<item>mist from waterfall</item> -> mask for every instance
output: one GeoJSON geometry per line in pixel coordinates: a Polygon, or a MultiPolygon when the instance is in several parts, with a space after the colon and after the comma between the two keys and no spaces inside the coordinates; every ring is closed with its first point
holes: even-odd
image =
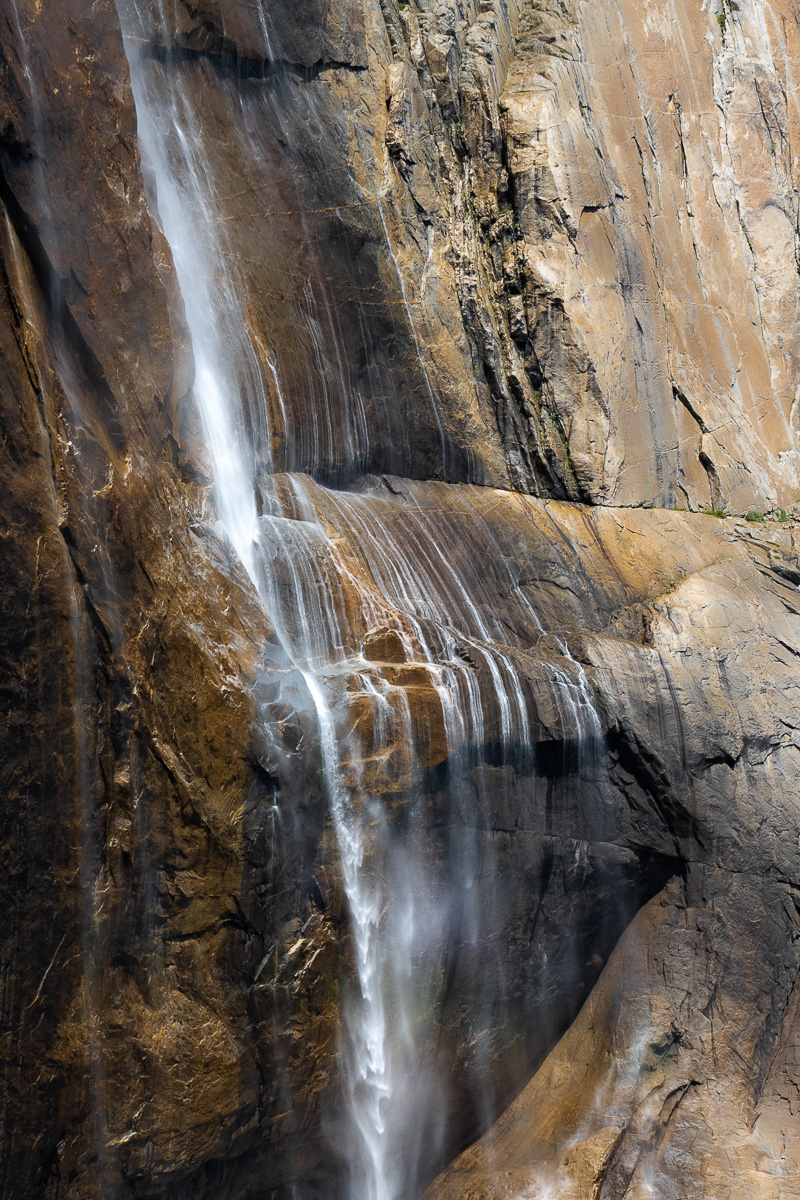
{"type": "MultiPolygon", "coordinates": [[[[448,1095],[434,1055],[435,1016],[443,1003],[441,948],[449,939],[477,958],[501,903],[497,865],[492,860],[487,774],[500,777],[509,763],[530,771],[532,697],[520,663],[526,639],[508,629],[493,609],[493,597],[458,549],[467,525],[475,547],[494,536],[483,518],[481,489],[462,489],[454,512],[432,512],[413,483],[391,493],[378,479],[362,478],[357,490],[336,491],[291,468],[296,461],[315,464],[319,474],[357,478],[369,447],[363,399],[348,378],[333,309],[326,306],[317,280],[307,278],[303,321],[317,360],[308,367],[306,401],[312,410],[311,435],[294,430],[282,365],[249,321],[241,280],[226,241],[217,167],[205,150],[204,114],[169,63],[170,27],[126,0],[119,0],[138,118],[139,144],[153,208],[172,253],[195,359],[194,402],[200,417],[220,530],[252,580],[286,657],[306,683],[308,709],[315,714],[323,777],[348,908],[355,978],[343,984],[341,1083],[345,1113],[326,1117],[331,1146],[346,1167],[350,1200],[396,1200],[413,1195],[440,1158],[448,1120],[448,1095]],[[438,871],[430,842],[426,779],[442,761],[446,768],[447,828],[453,847],[447,871],[438,871]],[[410,704],[409,695],[425,695],[426,713],[440,713],[444,749],[437,755],[427,744],[435,735],[410,704]],[[273,448],[278,444],[287,470],[276,470],[273,448]],[[304,457],[291,445],[294,436],[306,438],[304,457]]],[[[579,745],[598,736],[599,724],[585,679],[561,646],[550,657],[549,680],[561,742],[579,745]]],[[[492,1022],[508,991],[499,958],[485,963],[487,980],[467,1020],[474,1028],[474,1076],[492,1053],[492,1022]]],[[[230,121],[242,153],[259,154],[233,81],[227,81],[230,121]]],[[[261,82],[264,119],[282,120],[269,76],[261,82]]],[[[497,1114],[489,1087],[471,1100],[484,1126],[497,1114]]],[[[387,262],[407,296],[381,204],[387,262]]],[[[543,633],[534,608],[523,598],[530,640],[543,633]]],[[[437,399],[418,351],[434,414],[437,399]]]]}

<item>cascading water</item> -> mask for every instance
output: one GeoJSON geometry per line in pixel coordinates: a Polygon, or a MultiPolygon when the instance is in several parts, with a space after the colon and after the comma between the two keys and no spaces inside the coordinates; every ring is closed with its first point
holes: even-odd
{"type": "MultiPolygon", "coordinates": [[[[475,949],[486,935],[484,909],[499,907],[490,850],[480,847],[478,831],[492,824],[485,772],[531,755],[533,702],[519,660],[524,644],[542,633],[536,614],[523,596],[526,631],[509,630],[494,610],[492,595],[454,549],[466,526],[475,548],[487,531],[474,489],[463,489],[459,511],[433,513],[417,486],[404,484],[401,495],[365,478],[359,492],[332,492],[304,475],[275,473],[273,447],[281,447],[281,461],[350,479],[369,452],[363,397],[347,378],[334,310],[317,278],[302,280],[303,320],[312,354],[305,387],[312,433],[296,433],[285,400],[293,385],[250,321],[220,207],[219,167],[205,147],[204,112],[177,69],[169,73],[172,36],[167,18],[119,0],[137,110],[142,158],[152,184],[151,202],[171,249],[195,357],[194,393],[210,463],[218,523],[253,582],[286,656],[304,680],[316,720],[324,780],[348,906],[357,986],[344,994],[341,1069],[346,1128],[332,1119],[330,1133],[346,1166],[351,1200],[399,1200],[418,1191],[438,1159],[448,1116],[436,1059],[424,1050],[433,1037],[432,1014],[442,1002],[440,946],[449,939],[475,949]],[[423,777],[445,765],[453,813],[444,821],[454,844],[449,880],[436,877],[423,777]]],[[[554,654],[548,676],[562,742],[596,736],[600,727],[579,669],[554,654]]],[[[505,987],[499,959],[470,1016],[477,1077],[492,1051],[491,1025],[505,987]]],[[[259,154],[235,81],[227,83],[227,115],[245,153],[259,154]]],[[[415,345],[417,338],[382,202],[377,198],[388,269],[396,274],[415,345]]],[[[496,1114],[489,1087],[471,1101],[483,1126],[496,1114]]],[[[446,447],[430,377],[417,347],[417,354],[445,455],[446,447]]],[[[281,113],[265,79],[265,109],[281,122],[281,113]]],[[[258,202],[269,210],[268,180],[258,202]]],[[[371,361],[366,333],[363,361],[371,361]]]]}
{"type": "MultiPolygon", "coordinates": [[[[212,464],[215,499],[221,525],[262,596],[288,654],[301,671],[316,708],[326,784],[342,860],[343,879],[351,913],[360,993],[357,1016],[350,1020],[347,1075],[357,1144],[353,1176],[359,1194],[374,1200],[391,1200],[400,1193],[388,1150],[392,1142],[388,1134],[398,1061],[387,1054],[386,992],[390,970],[397,976],[407,975],[408,937],[396,928],[390,954],[378,939],[385,897],[364,872],[367,831],[375,812],[358,811],[341,779],[336,733],[326,694],[325,667],[331,658],[346,661],[345,632],[337,628],[337,613],[319,604],[313,554],[325,540],[318,526],[305,530],[279,516],[265,517],[266,527],[259,530],[256,503],[257,475],[269,470],[267,412],[261,377],[253,367],[254,355],[219,241],[209,238],[215,218],[205,177],[199,122],[179,93],[165,93],[141,56],[130,55],[143,157],[153,176],[158,214],[172,251],[196,359],[195,395],[212,464]],[[287,561],[291,585],[287,596],[277,593],[271,559],[275,553],[287,561]]],[[[414,928],[410,903],[401,901],[406,931],[414,928]]],[[[407,1023],[400,1012],[399,1026],[408,1038],[407,1023]]]]}

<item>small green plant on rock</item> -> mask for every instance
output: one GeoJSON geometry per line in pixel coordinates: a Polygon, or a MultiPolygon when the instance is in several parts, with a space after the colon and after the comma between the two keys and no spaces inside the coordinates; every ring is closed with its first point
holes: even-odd
{"type": "Polygon", "coordinates": [[[722,39],[724,44],[727,21],[727,14],[723,3],[720,11],[717,15],[716,19],[720,28],[722,39]]]}
{"type": "Polygon", "coordinates": [[[761,522],[765,521],[765,515],[756,509],[749,509],[745,515],[745,520],[749,522],[761,522]]]}
{"type": "Polygon", "coordinates": [[[702,510],[703,515],[713,516],[719,519],[724,519],[727,515],[725,509],[709,508],[702,510]]]}

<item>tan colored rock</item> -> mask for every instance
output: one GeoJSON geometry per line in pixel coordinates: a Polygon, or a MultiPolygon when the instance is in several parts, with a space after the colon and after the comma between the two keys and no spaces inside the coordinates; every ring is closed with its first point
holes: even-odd
{"type": "Polygon", "coordinates": [[[569,18],[554,5],[535,6],[503,93],[511,173],[515,184],[533,352],[543,374],[543,399],[556,412],[567,437],[571,462],[583,486],[601,503],[681,503],[693,508],[789,505],[799,492],[795,408],[798,307],[792,85],[798,51],[794,19],[776,6],[750,2],[731,6],[642,5],[577,3],[569,18]]]}
{"type": "MultiPolygon", "coordinates": [[[[794,522],[736,522],[637,505],[789,507],[798,491],[793,438],[797,327],[792,83],[796,36],[789,9],[750,2],[717,13],[688,6],[484,3],[269,5],[266,30],[255,8],[216,1],[173,9],[175,23],[150,41],[151,67],[201,111],[213,211],[271,419],[267,448],[287,475],[262,482],[295,532],[274,537],[271,581],[278,591],[301,584],[327,606],[343,660],[323,683],[345,734],[344,783],[366,785],[387,826],[403,826],[447,922],[431,922],[429,967],[414,1034],[448,1099],[440,1152],[451,1156],[522,1092],[493,1130],[432,1187],[431,1196],[576,1195],[793,1197],[797,1195],[798,543],[794,522]],[[460,853],[477,865],[469,916],[460,853]]],[[[2,1178],[6,1196],[51,1200],[341,1192],[345,1156],[327,1121],[341,1110],[341,992],[353,977],[353,950],[312,702],[214,520],[180,305],[169,256],[145,200],[116,7],[65,2],[58,12],[20,0],[3,15],[0,146],[4,291],[0,352],[4,502],[0,668],[7,745],[3,755],[2,1178]]],[[[412,1154],[420,1192],[442,1158],[412,1154]]],[[[365,853],[365,871],[382,869],[379,844],[365,853]]]]}
{"type": "Polygon", "coordinates": [[[363,652],[366,658],[374,662],[401,663],[405,662],[405,649],[399,631],[392,629],[378,628],[368,632],[364,639],[363,646],[363,652]]]}
{"type": "Polygon", "coordinates": [[[795,532],[730,524],[737,540],[719,544],[720,556],[657,598],[646,615],[644,646],[600,639],[586,643],[596,685],[613,700],[641,761],[673,776],[670,822],[686,872],[636,916],[576,1020],[528,1085],[481,1141],[472,1146],[428,1190],[430,1199],[469,1195],[481,1200],[522,1195],[577,1197],[723,1195],[791,1198],[800,1194],[793,1099],[797,1089],[795,983],[797,829],[800,825],[795,783],[796,735],[792,731],[798,627],[796,587],[780,581],[795,553],[795,532]],[[768,777],[769,799],[760,791],[768,777]]]}

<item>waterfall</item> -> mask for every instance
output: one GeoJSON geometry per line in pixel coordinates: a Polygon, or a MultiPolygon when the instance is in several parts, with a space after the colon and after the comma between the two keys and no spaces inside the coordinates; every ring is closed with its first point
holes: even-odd
{"type": "MultiPolygon", "coordinates": [[[[529,637],[507,629],[496,612],[492,592],[472,570],[471,554],[493,536],[482,516],[482,488],[462,488],[453,511],[431,513],[424,486],[407,483],[390,493],[379,479],[362,478],[358,490],[336,491],[317,481],[327,475],[357,476],[368,449],[363,399],[346,372],[335,314],[318,279],[303,281],[303,320],[311,352],[303,400],[311,409],[311,433],[299,448],[286,369],[250,322],[243,290],[226,237],[217,168],[206,150],[204,116],[170,57],[170,29],[119,0],[138,119],[139,141],[151,206],[170,245],[197,367],[193,392],[209,457],[218,527],[252,581],[286,656],[305,681],[310,709],[315,713],[324,784],[349,914],[355,980],[344,993],[340,1079],[346,1112],[330,1120],[330,1141],[346,1167],[350,1200],[399,1200],[414,1193],[439,1159],[448,1105],[434,1056],[426,1051],[441,986],[441,946],[449,937],[478,957],[496,887],[494,866],[479,842],[491,819],[485,776],[489,757],[500,771],[532,754],[532,700],[522,664],[526,644],[543,632],[533,607],[523,598],[529,637]],[[423,779],[439,767],[447,771],[449,814],[444,822],[456,847],[448,879],[434,869],[423,779]],[[458,550],[468,526],[471,551],[458,550]],[[275,462],[274,446],[281,446],[282,471],[275,462]]],[[[573,741],[597,735],[597,720],[583,675],[570,659],[551,655],[548,683],[560,715],[559,737],[573,741]]],[[[492,1014],[506,988],[498,958],[468,1020],[474,1025],[475,1061],[491,1054],[492,1014]]],[[[376,198],[389,270],[396,274],[411,330],[415,332],[401,270],[390,239],[383,200],[376,198]]],[[[259,153],[242,116],[244,106],[229,80],[231,128],[249,153],[259,153]]],[[[445,441],[430,377],[418,348],[418,357],[445,453],[445,441]]],[[[491,1089],[474,1102],[484,1124],[496,1114],[491,1089]]],[[[282,121],[265,72],[263,110],[282,121]]],[[[364,361],[371,360],[365,331],[364,361]]]]}

